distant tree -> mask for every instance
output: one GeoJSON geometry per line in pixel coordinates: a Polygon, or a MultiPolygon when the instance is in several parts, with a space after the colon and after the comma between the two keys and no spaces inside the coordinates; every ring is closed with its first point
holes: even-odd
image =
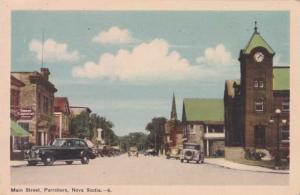
{"type": "Polygon", "coordinates": [[[72,118],[71,117],[70,128],[71,132],[71,136],[78,137],[89,137],[91,133],[90,125],[89,124],[89,113],[85,112],[82,112],[82,113],[72,118]]]}
{"type": "Polygon", "coordinates": [[[163,141],[165,130],[165,124],[167,120],[166,118],[162,117],[155,117],[147,124],[145,129],[150,132],[150,133],[147,138],[146,145],[147,143],[148,147],[154,147],[157,152],[160,151],[163,147],[163,141]]]}
{"type": "Polygon", "coordinates": [[[139,132],[133,132],[121,137],[119,137],[120,145],[123,151],[127,151],[129,147],[134,146],[135,146],[139,149],[137,150],[144,150],[146,148],[146,144],[147,136],[145,133],[139,132]]]}
{"type": "Polygon", "coordinates": [[[70,126],[71,130],[71,135],[77,137],[83,138],[85,137],[95,142],[96,142],[96,134],[97,136],[96,130],[99,128],[103,129],[103,132],[102,137],[105,141],[105,143],[112,145],[117,145],[118,143],[118,135],[117,137],[112,129],[113,127],[113,123],[105,118],[98,115],[98,114],[94,113],[90,115],[90,114],[86,112],[82,112],[81,114],[71,118],[71,122],[70,126]]]}

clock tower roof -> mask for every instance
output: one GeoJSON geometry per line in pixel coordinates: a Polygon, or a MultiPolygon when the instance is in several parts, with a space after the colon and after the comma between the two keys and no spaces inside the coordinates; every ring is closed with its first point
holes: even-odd
{"type": "Polygon", "coordinates": [[[250,54],[253,49],[257,47],[262,47],[266,49],[270,54],[275,54],[275,53],[271,47],[269,45],[263,38],[257,30],[256,21],[254,30],[255,29],[253,34],[250,40],[246,46],[242,51],[245,54],[250,54]]]}

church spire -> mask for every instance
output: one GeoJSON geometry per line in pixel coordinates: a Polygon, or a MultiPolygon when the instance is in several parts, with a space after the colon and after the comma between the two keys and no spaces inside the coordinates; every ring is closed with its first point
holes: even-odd
{"type": "Polygon", "coordinates": [[[170,118],[172,119],[170,120],[177,120],[177,118],[176,105],[174,92],[173,92],[172,107],[171,114],[170,118]]]}

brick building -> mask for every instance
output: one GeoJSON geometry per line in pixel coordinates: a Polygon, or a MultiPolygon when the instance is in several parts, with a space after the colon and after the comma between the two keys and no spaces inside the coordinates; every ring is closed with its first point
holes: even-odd
{"type": "Polygon", "coordinates": [[[184,136],[187,140],[187,142],[197,143],[200,144],[203,151],[206,156],[223,155],[224,153],[224,141],[225,137],[224,118],[224,107],[222,99],[212,99],[190,98],[185,98],[183,102],[183,106],[182,119],[184,136]]]}
{"type": "Polygon", "coordinates": [[[241,50],[239,56],[241,76],[240,80],[226,80],[225,85],[224,97],[225,115],[226,139],[226,158],[233,159],[244,158],[244,149],[267,149],[272,153],[279,143],[281,148],[287,150],[289,143],[289,67],[283,67],[273,66],[273,58],[275,54],[273,50],[260,34],[255,26],[254,32],[245,48],[241,50]],[[278,134],[277,121],[279,126],[280,134],[278,134]],[[276,139],[281,139],[280,144],[276,139]],[[275,110],[278,111],[276,115],[275,110]],[[276,121],[272,123],[276,118],[276,121]]]}
{"type": "Polygon", "coordinates": [[[54,94],[57,90],[53,84],[49,81],[49,77],[50,73],[48,68],[41,68],[41,72],[33,71],[35,72],[13,72],[11,73],[14,77],[23,82],[26,85],[20,89],[20,104],[19,117],[17,121],[23,128],[29,131],[32,135],[29,140],[32,144],[37,145],[45,145],[48,141],[51,133],[50,129],[53,124],[52,115],[53,111],[54,99],[54,94]]]}
{"type": "MultiPolygon", "coordinates": [[[[10,110],[11,128],[15,128],[13,126],[17,127],[18,128],[16,121],[17,121],[19,117],[18,112],[19,114],[20,104],[20,94],[21,88],[25,86],[25,84],[21,81],[11,75],[11,79],[10,92],[11,93],[10,100],[10,110]]],[[[22,159],[23,157],[23,151],[26,147],[26,143],[27,144],[29,140],[29,136],[18,136],[14,135],[11,131],[10,142],[10,151],[11,159],[22,159]]]]}
{"type": "Polygon", "coordinates": [[[70,136],[70,132],[69,128],[70,124],[70,113],[71,115],[68,99],[67,97],[55,97],[54,102],[54,111],[53,115],[55,123],[55,126],[52,127],[54,128],[53,130],[55,133],[53,137],[50,137],[50,140],[53,141],[55,137],[56,138],[68,137],[70,136]]]}

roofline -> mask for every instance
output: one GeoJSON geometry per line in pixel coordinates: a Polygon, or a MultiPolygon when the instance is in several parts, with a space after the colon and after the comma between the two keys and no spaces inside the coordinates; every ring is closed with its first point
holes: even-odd
{"type": "Polygon", "coordinates": [[[80,106],[68,106],[71,108],[87,108],[90,113],[93,111],[88,107],[80,106]]]}
{"type": "Polygon", "coordinates": [[[273,69],[289,69],[291,67],[289,66],[273,66],[273,69]]]}

